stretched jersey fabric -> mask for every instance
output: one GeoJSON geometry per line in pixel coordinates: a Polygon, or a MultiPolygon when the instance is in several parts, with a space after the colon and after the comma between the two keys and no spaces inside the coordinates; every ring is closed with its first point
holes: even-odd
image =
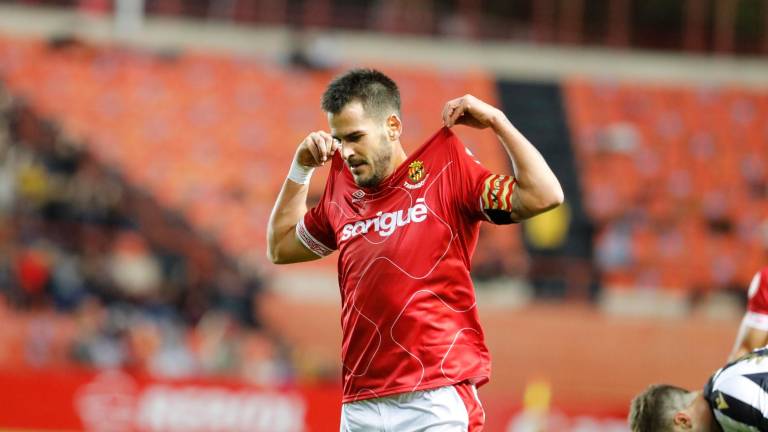
{"type": "Polygon", "coordinates": [[[359,188],[339,154],[334,157],[324,193],[318,205],[310,210],[296,228],[297,236],[310,250],[323,257],[339,249],[338,275],[342,301],[343,402],[347,402],[445,386],[467,381],[480,386],[489,380],[490,358],[479,322],[473,286],[469,274],[471,256],[476,246],[480,222],[511,223],[510,213],[515,179],[509,176],[493,175],[479,163],[449,129],[443,127],[376,188],[359,188]]]}
{"type": "Polygon", "coordinates": [[[748,293],[748,301],[747,312],[745,315],[744,322],[747,326],[761,330],[768,331],[768,265],[755,275],[751,282],[748,293]]]}
{"type": "Polygon", "coordinates": [[[709,403],[717,421],[721,426],[724,432],[747,432],[768,431],[768,348],[761,348],[725,366],[716,372],[710,379],[704,389],[704,396],[709,403]]]}

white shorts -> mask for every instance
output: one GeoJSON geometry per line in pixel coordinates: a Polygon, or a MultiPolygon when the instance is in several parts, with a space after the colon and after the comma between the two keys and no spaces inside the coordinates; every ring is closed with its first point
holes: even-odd
{"type": "Polygon", "coordinates": [[[412,392],[342,404],[340,432],[480,432],[483,427],[485,416],[474,385],[466,382],[455,385],[420,391],[412,392]]]}

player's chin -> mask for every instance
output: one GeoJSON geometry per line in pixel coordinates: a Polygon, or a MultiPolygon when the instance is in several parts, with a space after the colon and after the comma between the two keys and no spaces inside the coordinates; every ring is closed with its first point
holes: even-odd
{"type": "Polygon", "coordinates": [[[353,174],[353,178],[356,184],[360,187],[373,187],[377,185],[378,181],[372,173],[365,173],[363,174],[359,174],[357,175],[353,174]]]}
{"type": "Polygon", "coordinates": [[[357,175],[353,175],[353,178],[357,186],[362,187],[369,187],[370,185],[370,180],[367,176],[357,175]]]}
{"type": "Polygon", "coordinates": [[[372,176],[372,172],[369,170],[367,165],[363,164],[351,169],[351,172],[356,183],[359,185],[369,182],[372,176]]]}

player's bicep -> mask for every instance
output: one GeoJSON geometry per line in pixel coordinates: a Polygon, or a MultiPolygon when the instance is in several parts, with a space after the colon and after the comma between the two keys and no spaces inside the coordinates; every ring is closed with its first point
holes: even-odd
{"type": "Polygon", "coordinates": [[[480,210],[488,221],[495,224],[501,225],[514,223],[521,220],[518,209],[519,205],[519,201],[516,196],[516,180],[513,176],[491,174],[483,180],[479,195],[479,202],[480,210]]]}

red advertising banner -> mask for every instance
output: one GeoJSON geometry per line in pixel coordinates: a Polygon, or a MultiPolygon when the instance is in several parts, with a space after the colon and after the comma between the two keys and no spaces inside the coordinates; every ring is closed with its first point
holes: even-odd
{"type": "Polygon", "coordinates": [[[338,429],[340,389],[330,386],[307,389],[266,389],[235,382],[202,380],[162,381],[136,376],[120,371],[108,371],[97,373],[82,372],[18,371],[0,371],[0,428],[47,430],[87,430],[111,432],[136,431],[194,432],[223,431],[274,432],[325,431],[338,429]]]}
{"type": "MultiPolygon", "coordinates": [[[[116,370],[97,372],[78,370],[13,370],[0,370],[0,429],[47,431],[158,432],[319,432],[338,431],[341,390],[338,386],[328,385],[305,386],[283,389],[263,388],[225,379],[160,380],[116,370]]],[[[537,403],[536,398],[527,396],[528,402],[497,396],[484,395],[480,390],[486,412],[486,432],[539,432],[548,431],[569,432],[626,432],[625,407],[572,407],[564,409],[537,403]]]]}

